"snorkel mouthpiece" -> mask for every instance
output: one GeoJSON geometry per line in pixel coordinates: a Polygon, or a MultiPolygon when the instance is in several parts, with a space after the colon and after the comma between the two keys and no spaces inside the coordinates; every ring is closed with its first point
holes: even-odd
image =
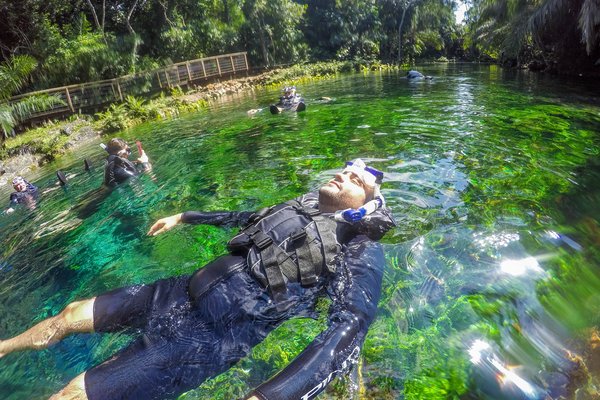
{"type": "Polygon", "coordinates": [[[361,220],[366,216],[374,212],[379,208],[384,206],[385,200],[380,191],[380,186],[383,180],[384,174],[383,172],[368,166],[361,159],[357,159],[347,162],[343,172],[352,172],[358,176],[362,180],[364,184],[374,189],[374,199],[366,203],[357,209],[349,209],[337,211],[334,216],[335,220],[343,222],[355,223],[361,220]]]}

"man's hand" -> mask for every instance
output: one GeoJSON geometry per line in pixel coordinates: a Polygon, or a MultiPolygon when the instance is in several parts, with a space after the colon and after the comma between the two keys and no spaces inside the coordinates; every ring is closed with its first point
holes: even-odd
{"type": "Polygon", "coordinates": [[[182,213],[178,214],[167,217],[160,219],[152,225],[150,229],[146,235],[152,236],[156,236],[172,228],[181,222],[182,213]]]}
{"type": "Polygon", "coordinates": [[[259,400],[256,396],[252,396],[247,399],[248,400],[259,400]]]}
{"type": "Polygon", "coordinates": [[[10,207],[4,211],[5,214],[9,214],[15,211],[12,207],[10,207]]]}
{"type": "Polygon", "coordinates": [[[143,163],[148,163],[149,161],[149,159],[144,150],[142,150],[142,152],[140,156],[137,160],[138,162],[143,163]]]}

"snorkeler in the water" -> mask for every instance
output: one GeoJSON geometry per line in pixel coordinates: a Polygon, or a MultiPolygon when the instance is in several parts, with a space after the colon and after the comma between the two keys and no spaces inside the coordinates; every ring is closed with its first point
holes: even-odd
{"type": "Polygon", "coordinates": [[[51,399],[153,399],[176,398],[179,394],[197,387],[204,381],[225,371],[245,356],[273,330],[284,321],[293,317],[311,315],[319,298],[328,295],[332,298],[327,328],[294,360],[281,372],[249,393],[247,399],[311,399],[319,394],[335,376],[348,372],[357,362],[363,341],[377,309],[385,261],[381,245],[377,242],[395,223],[380,191],[383,173],[357,159],[349,163],[317,192],[256,212],[187,212],[160,219],[149,230],[148,235],[158,235],[181,223],[244,227],[228,244],[229,254],[220,257],[190,276],[180,276],[115,290],[91,299],[71,303],[59,314],[39,323],[20,335],[0,342],[0,356],[17,350],[42,349],[74,332],[112,332],[126,330],[141,332],[140,337],[112,358],[76,377],[51,399]]]}
{"type": "Polygon", "coordinates": [[[109,154],[106,161],[104,177],[104,186],[113,187],[121,183],[134,176],[138,176],[141,172],[151,170],[152,167],[146,154],[138,141],[138,147],[139,155],[138,159],[133,162],[129,160],[131,150],[128,144],[123,139],[117,138],[112,138],[104,148],[109,154]]]}
{"type": "Polygon", "coordinates": [[[11,193],[9,206],[4,212],[8,214],[14,212],[17,206],[21,205],[33,210],[36,206],[38,197],[38,188],[19,175],[13,179],[12,184],[15,192],[11,193]]]}

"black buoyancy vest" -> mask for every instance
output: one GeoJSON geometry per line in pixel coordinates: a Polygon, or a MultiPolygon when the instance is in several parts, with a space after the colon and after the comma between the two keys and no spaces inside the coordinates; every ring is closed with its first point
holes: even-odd
{"type": "Polygon", "coordinates": [[[251,218],[249,224],[227,244],[229,249],[233,254],[247,254],[247,262],[251,272],[264,286],[268,286],[274,299],[278,303],[287,298],[287,282],[299,282],[304,286],[314,285],[318,281],[318,277],[328,272],[334,272],[338,256],[341,252],[341,246],[337,238],[338,223],[331,218],[322,215],[316,208],[304,207],[296,199],[270,208],[264,209],[251,218]]]}

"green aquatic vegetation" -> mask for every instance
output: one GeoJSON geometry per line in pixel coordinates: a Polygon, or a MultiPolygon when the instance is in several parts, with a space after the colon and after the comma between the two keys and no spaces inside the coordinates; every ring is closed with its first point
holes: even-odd
{"type": "Polygon", "coordinates": [[[265,381],[292,361],[322,330],[326,329],[327,322],[326,317],[330,301],[320,298],[316,308],[319,318],[315,320],[306,318],[289,320],[285,322],[274,331],[261,343],[254,348],[249,356],[224,373],[203,383],[199,388],[180,396],[178,400],[192,400],[209,398],[217,400],[225,400],[243,397],[250,389],[247,385],[256,386],[265,381]]]}
{"type": "MultiPolygon", "coordinates": [[[[495,67],[477,67],[478,74],[463,74],[464,65],[429,65],[426,72],[444,77],[430,82],[408,83],[401,74],[368,72],[337,76],[333,81],[307,81],[300,91],[308,97],[332,96],[333,102],[311,104],[304,113],[273,116],[263,112],[249,118],[244,111],[271,102],[279,90],[254,91],[252,98],[236,98],[221,108],[138,125],[122,134],[126,140],[141,139],[154,164],[157,182],[142,178],[132,191],[121,188],[96,213],[71,230],[40,236],[37,225],[67,209],[71,193],[53,190],[38,209],[39,220],[24,220],[19,231],[2,227],[5,238],[2,265],[7,307],[1,318],[14,333],[35,319],[57,312],[65,303],[133,283],[149,282],[172,275],[192,273],[224,250],[224,244],[236,230],[196,226],[179,227],[160,237],[145,238],[146,227],[158,218],[185,210],[256,210],[314,189],[347,160],[361,155],[386,172],[384,195],[400,225],[382,240],[387,260],[378,312],[365,341],[356,377],[339,380],[319,398],[340,400],[354,396],[360,399],[454,399],[480,396],[467,350],[474,339],[486,340],[503,359],[536,371],[553,372],[551,359],[534,347],[536,337],[528,333],[527,319],[546,313],[561,323],[568,340],[562,340],[549,325],[544,332],[571,350],[571,342],[585,340],[588,327],[598,325],[600,284],[594,267],[599,259],[598,168],[597,107],[547,96],[522,87],[495,67]],[[515,277],[499,270],[503,259],[523,259],[532,256],[539,262],[539,269],[515,277]],[[549,237],[547,231],[555,231],[572,240],[549,237]],[[34,229],[35,241],[19,233],[34,229]],[[13,270],[3,269],[5,259],[13,270]]],[[[238,399],[283,368],[326,326],[327,303],[319,308],[319,320],[291,320],[229,370],[184,395],[182,399],[238,399]]],[[[2,377],[47,394],[58,390],[69,378],[108,358],[128,337],[100,338],[92,334],[93,357],[84,357],[84,339],[71,339],[60,346],[72,352],[64,358],[79,369],[62,368],[58,373],[24,354],[13,368],[2,372],[2,377]],[[58,378],[41,385],[29,371],[58,378]]],[[[71,190],[99,186],[102,172],[76,175],[71,190]]],[[[41,183],[54,181],[54,163],[41,183]]],[[[141,108],[169,100],[167,96],[141,104],[141,108]]],[[[100,159],[105,157],[96,145],[88,150],[100,159]]],[[[64,357],[51,350],[44,352],[46,357],[64,357]]],[[[80,160],[71,170],[80,172],[80,160]]]]}

